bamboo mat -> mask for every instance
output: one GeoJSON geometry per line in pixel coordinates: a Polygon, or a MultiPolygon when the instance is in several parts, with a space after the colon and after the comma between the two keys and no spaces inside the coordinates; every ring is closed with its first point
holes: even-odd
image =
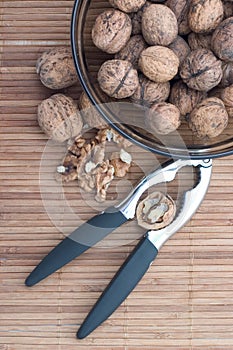
{"type": "MultiPolygon", "coordinates": [[[[42,0],[8,1],[1,0],[0,7],[0,171],[0,350],[87,350],[135,350],[139,349],[174,350],[233,350],[233,222],[232,218],[233,196],[233,156],[215,160],[211,185],[202,205],[191,221],[162,248],[156,261],[134,291],[112,316],[85,340],[76,340],[75,333],[95,301],[131,250],[142,231],[133,223],[113,235],[113,239],[104,246],[87,251],[81,258],[75,260],[30,290],[24,286],[24,280],[33,268],[71,229],[94,214],[100,209],[88,195],[82,197],[74,184],[67,185],[64,192],[73,214],[65,213],[51,181],[51,174],[57,162],[57,153],[47,149],[47,140],[36,123],[36,107],[41,100],[51,95],[51,91],[42,86],[35,72],[35,61],[42,52],[55,46],[69,45],[69,27],[73,1],[42,0]],[[43,192],[45,183],[52,190],[43,192]],[[45,154],[46,164],[42,162],[45,154]]],[[[129,180],[134,180],[141,174],[138,166],[123,185],[118,186],[120,198],[130,186],[129,180]]],[[[143,169],[151,166],[151,158],[141,150],[137,150],[138,162],[143,169]]],[[[81,88],[75,87],[64,92],[77,99],[81,88]]]]}

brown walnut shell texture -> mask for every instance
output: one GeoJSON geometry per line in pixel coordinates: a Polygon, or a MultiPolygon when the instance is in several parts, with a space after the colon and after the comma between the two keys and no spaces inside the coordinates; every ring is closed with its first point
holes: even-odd
{"type": "Polygon", "coordinates": [[[156,103],[152,105],[150,109],[146,113],[146,120],[145,118],[146,125],[151,131],[156,133],[165,135],[170,133],[174,131],[179,127],[181,122],[180,117],[180,112],[178,108],[174,105],[170,103],[164,102],[159,102],[161,103],[156,103]]]}
{"type": "Polygon", "coordinates": [[[170,95],[169,100],[169,102],[173,104],[179,109],[182,116],[186,116],[187,114],[191,113],[194,108],[200,101],[206,97],[206,93],[199,91],[191,89],[184,83],[182,81],[178,81],[172,86],[170,95]]]}
{"type": "Polygon", "coordinates": [[[187,56],[182,65],[180,69],[180,75],[183,80],[190,88],[195,89],[201,91],[208,91],[218,85],[222,78],[222,65],[221,61],[217,59],[213,53],[209,50],[205,49],[198,49],[193,51],[187,56]]]}
{"type": "Polygon", "coordinates": [[[166,82],[174,78],[178,71],[179,65],[179,59],[172,50],[166,47],[160,46],[152,46],[142,51],[139,60],[139,66],[144,75],[151,80],[159,83],[166,82]]]}
{"type": "Polygon", "coordinates": [[[129,39],[132,31],[132,26],[130,18],[128,15],[120,11],[112,9],[114,10],[107,10],[102,13],[97,17],[94,25],[92,29],[92,39],[94,44],[101,50],[110,54],[114,54],[122,49],[125,45],[129,39]]]}
{"type": "Polygon", "coordinates": [[[157,83],[150,80],[141,74],[139,77],[139,85],[137,89],[134,94],[130,98],[133,103],[148,107],[157,102],[161,102],[166,101],[169,95],[170,91],[170,84],[169,82],[161,83],[157,83]]]}
{"type": "Polygon", "coordinates": [[[224,14],[222,0],[191,0],[190,3],[189,14],[188,12],[189,25],[192,31],[198,33],[208,33],[214,30],[221,22],[224,14]]]}
{"type": "Polygon", "coordinates": [[[230,17],[225,20],[221,22],[221,23],[215,30],[212,36],[212,48],[215,54],[221,59],[228,62],[230,61],[233,62],[233,17],[230,17]]]}
{"type": "Polygon", "coordinates": [[[41,128],[47,136],[55,141],[59,142],[63,142],[71,138],[76,137],[81,133],[82,128],[83,124],[82,119],[76,104],[72,98],[59,93],[51,96],[51,97],[41,102],[38,107],[38,122],[41,128]]]}
{"type": "Polygon", "coordinates": [[[178,35],[176,38],[168,47],[170,49],[174,52],[179,59],[180,64],[182,64],[184,60],[190,52],[191,51],[189,46],[187,42],[180,36],[178,35]]]}
{"type": "Polygon", "coordinates": [[[221,94],[221,98],[224,104],[230,118],[231,117],[232,119],[233,115],[233,85],[229,85],[231,86],[224,88],[221,94]]]}
{"type": "Polygon", "coordinates": [[[210,34],[200,34],[192,32],[191,32],[188,37],[188,42],[191,49],[191,50],[195,50],[200,48],[204,48],[210,50],[211,50],[211,45],[212,35],[210,34]]]}
{"type": "Polygon", "coordinates": [[[141,53],[146,47],[147,49],[147,45],[145,41],[141,35],[136,35],[131,37],[125,46],[115,55],[115,59],[127,60],[127,61],[131,62],[134,67],[137,68],[138,66],[138,61],[141,53]]]}
{"type": "Polygon", "coordinates": [[[130,62],[121,60],[109,60],[104,62],[100,68],[98,74],[98,80],[100,87],[108,96],[117,98],[118,99],[130,97],[136,90],[139,84],[139,82],[137,70],[135,70],[130,62]]]}
{"type": "Polygon", "coordinates": [[[222,87],[226,87],[232,85],[233,83],[233,62],[224,62],[222,65],[222,70],[223,74],[222,79],[220,83],[220,84],[222,87]]]}
{"type": "Polygon", "coordinates": [[[228,124],[228,114],[225,107],[223,101],[216,97],[209,97],[211,98],[204,99],[201,103],[197,105],[191,113],[189,119],[189,126],[196,136],[203,139],[207,139],[216,137],[222,133],[228,124]]]}
{"type": "Polygon", "coordinates": [[[142,30],[143,36],[146,42],[150,45],[159,45],[166,46],[172,43],[175,39],[178,34],[178,27],[177,20],[175,14],[171,10],[171,9],[164,5],[158,4],[152,4],[144,9],[142,16],[142,30]]]}
{"type": "Polygon", "coordinates": [[[102,129],[107,127],[107,125],[104,121],[100,114],[93,105],[88,97],[85,92],[82,92],[79,99],[79,106],[80,112],[83,118],[85,124],[86,123],[90,126],[88,127],[102,129]]]}
{"type": "Polygon", "coordinates": [[[73,85],[77,83],[78,79],[72,56],[71,49],[68,47],[59,47],[53,49],[49,51],[44,52],[41,56],[37,61],[36,66],[36,70],[39,75],[41,82],[47,87],[51,89],[62,89],[73,85]]]}
{"type": "Polygon", "coordinates": [[[143,12],[147,6],[151,5],[151,2],[147,1],[146,2],[145,4],[139,11],[130,13],[129,15],[131,19],[132,27],[132,35],[142,34],[142,16],[143,12]]]}
{"type": "Polygon", "coordinates": [[[233,16],[233,2],[231,1],[223,1],[224,15],[224,19],[228,18],[233,16]]]}
{"type": "Polygon", "coordinates": [[[168,6],[174,13],[177,19],[178,25],[178,31],[179,35],[187,35],[191,30],[189,26],[188,18],[189,6],[190,0],[167,0],[166,2],[166,6],[168,6]]]}
{"type": "Polygon", "coordinates": [[[112,6],[117,8],[122,11],[127,13],[136,12],[146,3],[146,0],[109,0],[109,2],[112,6]]]}

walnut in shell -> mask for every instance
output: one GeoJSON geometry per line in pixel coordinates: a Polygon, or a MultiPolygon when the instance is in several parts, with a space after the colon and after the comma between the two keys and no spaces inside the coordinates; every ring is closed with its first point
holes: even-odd
{"type": "Polygon", "coordinates": [[[177,74],[179,66],[179,59],[172,50],[166,47],[160,46],[152,46],[142,51],[139,60],[139,66],[144,75],[151,80],[159,83],[166,82],[170,80],[177,74]]]}
{"type": "Polygon", "coordinates": [[[218,85],[222,78],[222,65],[221,61],[217,59],[213,53],[209,50],[205,49],[198,49],[191,52],[185,59],[180,69],[180,75],[183,80],[190,88],[195,89],[201,91],[209,91],[214,87],[218,85]]]}
{"type": "Polygon", "coordinates": [[[203,48],[211,50],[211,44],[212,34],[200,34],[192,32],[191,32],[188,37],[188,42],[191,49],[192,50],[197,50],[195,49],[203,48]]]}
{"type": "Polygon", "coordinates": [[[94,25],[92,29],[92,38],[93,42],[98,48],[107,53],[114,54],[121,50],[125,45],[129,39],[131,34],[132,28],[130,17],[126,14],[120,11],[112,9],[114,10],[107,10],[102,13],[97,17],[94,25]]]}
{"type": "Polygon", "coordinates": [[[221,98],[223,102],[228,113],[229,117],[233,117],[233,85],[229,85],[231,86],[224,88],[221,94],[221,98]]]}
{"type": "Polygon", "coordinates": [[[136,13],[134,12],[130,13],[129,15],[131,19],[132,27],[132,34],[134,35],[141,34],[142,32],[142,16],[143,12],[145,9],[147,7],[152,4],[150,3],[152,2],[146,1],[145,5],[138,11],[136,13]]]}
{"type": "Polygon", "coordinates": [[[169,98],[169,102],[173,104],[179,109],[182,116],[185,116],[190,113],[199,102],[206,97],[206,93],[192,89],[189,88],[186,84],[181,81],[178,81],[173,85],[171,89],[171,93],[169,98]]]}
{"type": "Polygon", "coordinates": [[[138,65],[138,61],[141,53],[146,47],[147,49],[147,45],[145,41],[141,35],[136,35],[131,37],[125,46],[115,55],[115,59],[126,60],[132,63],[133,67],[137,69],[138,65]]]}
{"type": "Polygon", "coordinates": [[[232,85],[233,83],[233,62],[223,62],[222,66],[222,70],[223,74],[222,79],[220,83],[220,84],[222,87],[226,87],[232,85]]]}
{"type": "Polygon", "coordinates": [[[150,109],[146,112],[146,118],[145,122],[147,127],[148,127],[148,131],[150,131],[154,132],[158,134],[164,134],[162,135],[168,134],[174,131],[179,127],[181,122],[180,117],[180,112],[178,108],[174,105],[170,103],[162,102],[158,103],[156,103],[152,105],[150,109]]]}
{"type": "Polygon", "coordinates": [[[228,114],[225,107],[223,101],[216,97],[211,97],[206,99],[205,99],[199,104],[194,108],[190,115],[189,120],[189,125],[191,129],[197,137],[205,139],[213,138],[221,134],[227,126],[228,122],[228,114]]]}
{"type": "Polygon", "coordinates": [[[174,13],[177,19],[178,25],[178,33],[181,35],[187,35],[191,30],[189,26],[188,19],[189,6],[190,0],[178,0],[180,1],[174,0],[167,0],[166,2],[166,6],[168,6],[174,13]]]}
{"type": "Polygon", "coordinates": [[[137,12],[146,2],[146,0],[109,0],[110,4],[114,7],[118,8],[118,9],[127,13],[133,12],[137,12]]]}
{"type": "Polygon", "coordinates": [[[224,19],[228,18],[233,16],[233,2],[231,1],[223,1],[224,15],[224,19]]]}
{"type": "Polygon", "coordinates": [[[174,52],[179,59],[180,64],[182,64],[187,55],[191,52],[190,48],[188,44],[182,37],[178,35],[176,38],[168,47],[169,48],[174,52]]]}
{"type": "Polygon", "coordinates": [[[131,97],[131,101],[136,104],[143,105],[141,106],[149,107],[156,102],[161,102],[166,101],[169,95],[170,91],[170,84],[169,82],[161,83],[157,83],[150,80],[143,75],[139,75],[139,85],[135,92],[131,97]]]}
{"type": "Polygon", "coordinates": [[[178,26],[176,17],[174,13],[167,6],[159,4],[152,4],[144,9],[142,16],[142,30],[143,36],[146,41],[149,45],[161,45],[166,46],[172,43],[175,39],[178,33],[178,26]]]}
{"type": "Polygon", "coordinates": [[[99,70],[98,75],[98,80],[100,87],[105,93],[111,97],[114,97],[118,99],[126,98],[131,96],[136,90],[139,84],[138,73],[137,75],[137,70],[135,70],[130,62],[122,60],[118,60],[109,60],[103,63],[99,70]]]}
{"type": "Polygon", "coordinates": [[[108,127],[107,126],[106,122],[104,122],[104,121],[100,114],[91,102],[85,92],[82,92],[79,99],[79,106],[80,112],[83,118],[84,123],[86,123],[92,128],[96,128],[100,129],[108,127]]]}
{"type": "Polygon", "coordinates": [[[42,83],[47,87],[51,89],[62,89],[74,85],[78,80],[76,71],[73,60],[72,54],[70,48],[66,47],[58,47],[48,51],[44,52],[41,56],[37,61],[36,66],[36,71],[39,76],[42,83]]]}
{"type": "Polygon", "coordinates": [[[223,18],[223,5],[221,0],[191,0],[190,3],[189,14],[188,12],[189,25],[192,31],[198,33],[208,33],[212,31],[219,25],[223,18]]]}
{"type": "Polygon", "coordinates": [[[212,48],[215,54],[221,59],[228,62],[229,61],[233,62],[233,17],[230,17],[221,22],[221,23],[215,30],[212,36],[212,48]]]}
{"type": "Polygon", "coordinates": [[[55,141],[59,142],[63,142],[80,134],[83,124],[82,119],[76,104],[73,99],[62,94],[56,94],[41,102],[38,107],[38,122],[41,128],[47,136],[55,141]]]}
{"type": "Polygon", "coordinates": [[[176,205],[173,199],[167,194],[157,191],[149,195],[143,200],[139,203],[137,207],[136,214],[138,225],[144,228],[151,230],[155,230],[160,229],[169,225],[173,220],[175,216],[176,212],[176,205]]]}

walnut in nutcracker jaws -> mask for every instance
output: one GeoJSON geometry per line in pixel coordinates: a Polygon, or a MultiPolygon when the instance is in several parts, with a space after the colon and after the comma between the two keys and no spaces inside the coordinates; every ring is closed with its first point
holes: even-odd
{"type": "Polygon", "coordinates": [[[201,91],[209,91],[214,87],[218,85],[221,80],[222,76],[222,67],[221,69],[222,64],[210,50],[204,49],[198,49],[191,52],[185,59],[180,69],[180,75],[183,80],[190,88],[195,89],[201,91]]]}
{"type": "Polygon", "coordinates": [[[173,220],[175,216],[176,212],[176,205],[173,199],[168,195],[158,191],[152,193],[139,203],[137,207],[136,214],[138,225],[149,230],[152,229],[156,230],[165,227],[170,224],[173,220]]]}
{"type": "Polygon", "coordinates": [[[229,117],[233,117],[233,85],[231,85],[222,90],[221,97],[222,100],[228,113],[229,117]]]}
{"type": "Polygon", "coordinates": [[[118,8],[118,9],[127,13],[133,12],[137,12],[146,2],[146,0],[109,0],[110,4],[114,7],[118,8]]]}
{"type": "Polygon", "coordinates": [[[143,12],[142,17],[142,30],[143,36],[146,41],[149,45],[159,45],[166,46],[173,42],[178,34],[178,27],[177,20],[175,14],[171,10],[171,9],[164,5],[158,4],[152,4],[146,8],[143,12]]]}
{"type": "Polygon", "coordinates": [[[188,12],[189,25],[192,31],[198,33],[208,33],[212,31],[219,25],[223,18],[223,5],[221,0],[191,0],[190,3],[189,14],[188,12]]]}
{"type": "Polygon", "coordinates": [[[141,35],[133,35],[129,40],[125,46],[116,54],[115,55],[115,59],[126,60],[132,63],[133,67],[137,69],[138,65],[139,56],[144,49],[148,47],[145,41],[141,35]]]}
{"type": "Polygon", "coordinates": [[[191,30],[189,26],[188,20],[188,16],[189,6],[190,0],[178,0],[180,1],[174,0],[167,0],[166,2],[166,6],[168,6],[174,13],[177,19],[178,25],[178,33],[181,35],[187,35],[191,30]]]}
{"type": "Polygon", "coordinates": [[[170,95],[169,100],[169,102],[176,106],[179,109],[182,116],[185,116],[190,113],[199,102],[206,97],[206,93],[197,90],[191,89],[184,83],[182,81],[178,81],[172,86],[170,95]]]}
{"type": "Polygon", "coordinates": [[[79,99],[79,104],[80,112],[83,118],[84,123],[87,123],[89,127],[94,128],[102,129],[107,127],[107,125],[104,121],[100,114],[97,110],[93,105],[88,97],[85,92],[82,92],[79,99]]]}
{"type": "Polygon", "coordinates": [[[51,89],[62,89],[74,85],[78,80],[76,71],[73,60],[72,54],[70,48],[66,47],[58,47],[48,51],[44,52],[41,56],[37,61],[36,66],[36,70],[39,75],[41,82],[47,87],[51,89]]]}
{"type": "Polygon", "coordinates": [[[159,83],[166,82],[170,80],[177,74],[179,66],[179,59],[172,50],[166,47],[160,46],[152,46],[142,51],[139,60],[139,66],[144,75],[151,80],[159,83]]]}
{"type": "Polygon", "coordinates": [[[181,122],[180,117],[180,112],[178,108],[174,105],[170,103],[162,102],[158,103],[156,103],[152,105],[150,109],[146,112],[145,121],[146,125],[148,128],[148,130],[159,134],[168,134],[174,131],[179,127],[181,122]]]}
{"type": "Polygon", "coordinates": [[[112,9],[105,11],[98,16],[92,29],[92,39],[94,44],[101,50],[110,54],[114,54],[121,50],[125,45],[129,39],[132,31],[132,26],[130,17],[126,14],[120,11],[112,9]]]}
{"type": "Polygon", "coordinates": [[[186,57],[190,52],[191,51],[189,46],[187,42],[180,36],[178,35],[176,38],[168,47],[169,48],[174,52],[179,59],[180,65],[181,65],[186,57]]]}
{"type": "Polygon", "coordinates": [[[100,87],[105,93],[111,97],[114,97],[118,99],[126,98],[131,96],[136,90],[139,84],[139,82],[137,70],[135,70],[130,62],[122,60],[118,60],[109,60],[103,63],[99,70],[98,75],[98,80],[100,87]]]}
{"type": "Polygon", "coordinates": [[[196,136],[204,139],[213,138],[221,134],[227,126],[228,122],[228,114],[225,107],[223,101],[216,97],[211,97],[205,99],[196,106],[191,113],[189,119],[189,126],[196,136]]]}
{"type": "Polygon", "coordinates": [[[82,129],[83,124],[82,119],[76,104],[73,99],[62,94],[56,94],[41,102],[38,107],[38,122],[41,128],[47,136],[55,141],[59,142],[63,142],[71,138],[79,135],[82,129]]]}
{"type": "Polygon", "coordinates": [[[221,23],[215,30],[212,36],[212,49],[217,56],[221,59],[228,62],[230,61],[233,62],[233,17],[230,17],[221,22],[221,23]]]}
{"type": "Polygon", "coordinates": [[[166,101],[169,95],[170,91],[170,84],[169,82],[161,83],[157,83],[150,80],[143,75],[141,74],[139,77],[139,85],[137,89],[134,94],[130,98],[133,103],[141,105],[146,107],[150,107],[153,103],[166,101]]]}

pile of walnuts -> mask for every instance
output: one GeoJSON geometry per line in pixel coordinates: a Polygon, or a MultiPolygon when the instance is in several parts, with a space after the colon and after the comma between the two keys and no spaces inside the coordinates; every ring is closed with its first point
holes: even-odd
{"type": "Polygon", "coordinates": [[[116,99],[129,99],[134,103],[147,107],[145,114],[145,124],[156,134],[167,134],[178,129],[182,121],[187,122],[194,134],[200,138],[206,139],[215,137],[222,133],[228,124],[228,120],[232,115],[233,104],[226,97],[233,85],[233,2],[223,0],[166,0],[151,1],[141,0],[108,0],[112,7],[98,15],[92,29],[92,38],[94,45],[111,56],[101,66],[98,72],[98,82],[101,89],[109,96],[116,99]],[[214,94],[217,89],[219,94],[214,94]]]}

